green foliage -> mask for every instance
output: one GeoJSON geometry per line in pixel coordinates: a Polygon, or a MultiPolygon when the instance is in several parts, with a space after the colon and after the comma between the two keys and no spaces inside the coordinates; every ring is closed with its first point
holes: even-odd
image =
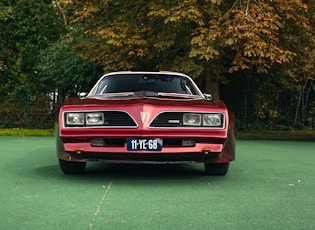
{"type": "Polygon", "coordinates": [[[0,21],[6,21],[8,18],[12,18],[11,14],[12,12],[12,7],[3,5],[3,3],[0,3],[0,21]]]}
{"type": "Polygon", "coordinates": [[[0,20],[0,25],[1,29],[0,34],[1,39],[0,42],[0,60],[2,60],[2,66],[6,67],[0,74],[0,82],[2,87],[1,94],[6,95],[22,85],[27,86],[38,85],[37,77],[34,73],[34,64],[38,62],[38,55],[40,50],[48,46],[50,42],[58,40],[60,36],[65,30],[65,28],[59,18],[50,1],[39,0],[25,0],[13,1],[3,0],[0,7],[6,9],[7,14],[1,14],[6,16],[4,19],[0,20]]]}
{"type": "Polygon", "coordinates": [[[299,123],[314,127],[314,89],[313,85],[315,73],[315,1],[287,0],[266,1],[212,0],[201,1],[195,0],[169,1],[145,0],[132,1],[114,0],[57,0],[2,0],[0,4],[0,82],[0,116],[13,124],[17,120],[26,125],[31,120],[40,124],[53,120],[54,114],[65,98],[74,95],[79,91],[87,91],[101,74],[101,67],[104,72],[133,69],[150,70],[171,70],[185,73],[195,78],[203,90],[216,98],[220,95],[219,87],[221,83],[221,98],[225,100],[235,115],[240,124],[253,124],[267,127],[291,127],[299,123]],[[241,105],[244,101],[244,95],[247,95],[247,105],[241,105]],[[60,98],[52,98],[52,92],[60,98]],[[42,110],[40,104],[46,106],[42,110]]]}
{"type": "Polygon", "coordinates": [[[0,106],[0,115],[1,119],[0,123],[0,127],[19,128],[52,128],[55,120],[55,114],[52,113],[51,102],[49,95],[33,90],[29,89],[24,91],[20,90],[18,94],[13,93],[11,94],[3,100],[0,106]]]}
{"type": "Polygon", "coordinates": [[[69,42],[65,41],[58,41],[53,43],[47,48],[41,51],[39,57],[40,61],[36,66],[37,73],[46,92],[51,92],[58,91],[58,103],[62,104],[65,98],[76,95],[79,92],[85,92],[89,91],[99,77],[101,73],[97,67],[93,63],[87,62],[80,56],[75,51],[69,42]]]}
{"type": "Polygon", "coordinates": [[[47,103],[47,98],[46,94],[41,92],[41,84],[34,68],[39,59],[38,55],[40,51],[49,45],[50,43],[59,39],[61,34],[65,32],[65,27],[59,17],[50,1],[46,0],[2,0],[0,6],[0,29],[0,88],[0,99],[1,103],[0,108],[1,124],[20,126],[22,124],[31,125],[39,125],[44,123],[43,119],[53,120],[49,112],[50,102],[47,103]],[[28,95],[30,90],[32,95],[28,95]],[[35,107],[30,109],[31,105],[35,107]],[[27,102],[29,107],[27,109],[27,102]]]}

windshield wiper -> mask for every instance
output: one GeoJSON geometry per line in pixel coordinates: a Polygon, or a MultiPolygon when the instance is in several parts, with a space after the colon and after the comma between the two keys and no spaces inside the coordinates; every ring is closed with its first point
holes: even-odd
{"type": "Polygon", "coordinates": [[[143,97],[156,97],[158,96],[158,92],[150,91],[137,91],[133,93],[134,96],[143,97]]]}
{"type": "Polygon", "coordinates": [[[163,97],[172,97],[176,98],[174,97],[181,98],[200,98],[200,95],[187,94],[175,93],[166,93],[160,92],[159,91],[158,96],[163,97]]]}
{"type": "Polygon", "coordinates": [[[123,97],[132,96],[135,94],[132,92],[120,92],[118,93],[112,93],[96,94],[89,97],[123,97]]]}

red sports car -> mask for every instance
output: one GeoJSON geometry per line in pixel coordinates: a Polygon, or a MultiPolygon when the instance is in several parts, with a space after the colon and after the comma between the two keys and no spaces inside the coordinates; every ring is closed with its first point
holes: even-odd
{"type": "Polygon", "coordinates": [[[230,161],[235,160],[235,134],[234,123],[230,117],[226,105],[220,100],[214,100],[208,95],[203,94],[190,77],[180,73],[170,72],[115,72],[103,75],[88,94],[79,98],[68,99],[61,108],[56,126],[56,138],[57,154],[61,170],[66,174],[72,174],[83,173],[87,162],[93,161],[127,163],[176,163],[199,162],[205,164],[205,173],[209,175],[225,175],[228,171],[230,161]]]}

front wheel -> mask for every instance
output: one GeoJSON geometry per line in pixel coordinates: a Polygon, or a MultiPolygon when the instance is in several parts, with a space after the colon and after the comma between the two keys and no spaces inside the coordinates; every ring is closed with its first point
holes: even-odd
{"type": "Polygon", "coordinates": [[[87,162],[75,162],[67,161],[59,159],[59,165],[62,172],[66,174],[81,174],[85,171],[86,163],[87,162]]]}
{"type": "Polygon", "coordinates": [[[205,174],[207,175],[211,175],[222,176],[226,175],[229,169],[229,163],[205,163],[205,174]]]}

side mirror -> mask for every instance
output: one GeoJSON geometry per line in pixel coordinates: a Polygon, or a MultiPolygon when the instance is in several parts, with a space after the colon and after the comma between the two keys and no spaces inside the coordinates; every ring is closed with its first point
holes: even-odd
{"type": "Polygon", "coordinates": [[[86,98],[87,94],[86,92],[80,92],[82,93],[78,93],[78,95],[81,100],[86,98]]]}
{"type": "Polygon", "coordinates": [[[206,100],[212,100],[213,99],[211,94],[206,94],[204,93],[203,95],[206,100]]]}

